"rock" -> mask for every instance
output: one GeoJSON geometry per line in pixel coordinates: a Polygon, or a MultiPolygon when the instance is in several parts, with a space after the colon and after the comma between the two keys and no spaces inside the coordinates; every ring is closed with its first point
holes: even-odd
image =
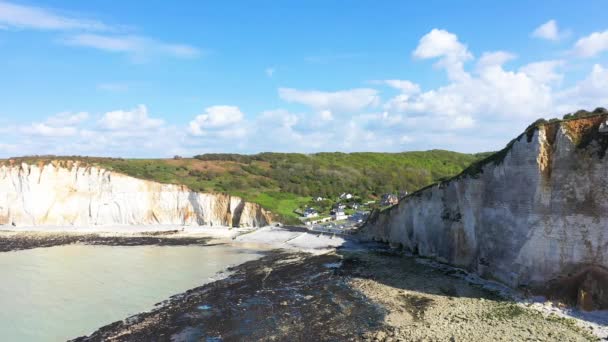
{"type": "Polygon", "coordinates": [[[79,166],[77,162],[64,165],[53,163],[42,165],[25,164],[0,167],[0,224],[75,226],[131,224],[136,225],[158,224],[177,225],[246,226],[264,226],[272,221],[270,214],[256,204],[247,202],[238,197],[222,194],[198,193],[179,185],[164,184],[143,180],[95,167],[79,166]]]}
{"type": "MultiPolygon", "coordinates": [[[[590,266],[608,270],[608,253],[603,252],[608,244],[608,158],[604,157],[606,142],[597,136],[597,129],[608,117],[604,115],[544,124],[531,129],[512,141],[507,148],[452,180],[431,186],[408,196],[395,206],[372,216],[360,234],[362,238],[399,244],[423,257],[430,257],[471,271],[513,287],[525,286],[531,289],[542,290],[552,281],[590,266]]],[[[608,309],[608,296],[596,294],[586,306],[608,309]]],[[[576,297],[577,290],[567,295],[576,297]]]]}
{"type": "Polygon", "coordinates": [[[386,338],[387,337],[385,332],[383,331],[379,331],[375,334],[374,339],[374,340],[379,341],[384,341],[386,338]]]}

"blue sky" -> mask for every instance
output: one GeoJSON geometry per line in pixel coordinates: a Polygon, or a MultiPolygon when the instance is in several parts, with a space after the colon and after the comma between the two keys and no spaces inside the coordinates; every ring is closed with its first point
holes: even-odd
{"type": "Polygon", "coordinates": [[[580,108],[608,107],[608,26],[604,18],[608,5],[605,1],[558,2],[550,1],[516,1],[487,3],[482,1],[426,1],[415,4],[402,1],[182,1],[171,3],[164,1],[130,2],[86,1],[0,1],[0,157],[30,154],[79,154],[134,157],[160,157],[215,152],[253,153],[263,151],[405,151],[437,148],[473,152],[499,149],[537,118],[558,116],[580,108]]]}

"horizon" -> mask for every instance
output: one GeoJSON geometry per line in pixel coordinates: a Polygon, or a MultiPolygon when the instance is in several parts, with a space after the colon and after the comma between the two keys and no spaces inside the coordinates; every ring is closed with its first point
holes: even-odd
{"type": "Polygon", "coordinates": [[[390,1],[379,4],[365,1],[350,4],[318,1],[277,4],[266,1],[242,2],[238,10],[225,3],[208,2],[152,3],[143,12],[138,4],[73,3],[66,1],[0,1],[0,73],[4,75],[0,90],[4,95],[0,104],[0,158],[35,155],[86,156],[147,159],[214,153],[258,154],[267,151],[281,153],[385,152],[390,153],[442,150],[464,153],[481,153],[499,150],[538,118],[558,117],[582,109],[608,107],[608,26],[601,21],[608,5],[600,0],[573,4],[520,1],[483,6],[474,1],[413,4],[390,1]]]}
{"type": "MultiPolygon", "coordinates": [[[[443,149],[430,149],[426,150],[420,150],[404,151],[388,152],[366,151],[354,151],[350,152],[332,151],[323,151],[307,153],[305,152],[281,152],[265,151],[254,153],[234,153],[212,152],[205,153],[197,155],[232,155],[254,156],[264,154],[299,154],[306,155],[329,154],[393,154],[414,153],[438,151],[449,152],[463,154],[473,155],[490,153],[494,153],[498,151],[462,152],[454,151],[443,149]]],[[[177,155],[164,157],[123,157],[119,156],[111,157],[107,157],[91,155],[23,155],[19,156],[2,157],[0,160],[2,160],[36,158],[69,158],[73,157],[78,158],[120,159],[145,160],[156,160],[175,159],[175,157],[179,157],[179,159],[196,159],[196,155],[188,156],[177,155]]]]}

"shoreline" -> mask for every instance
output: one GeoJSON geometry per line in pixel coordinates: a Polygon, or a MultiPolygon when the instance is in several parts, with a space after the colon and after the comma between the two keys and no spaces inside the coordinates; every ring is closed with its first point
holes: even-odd
{"type": "Polygon", "coordinates": [[[522,340],[529,339],[579,341],[592,339],[592,331],[579,327],[570,320],[522,306],[494,292],[455,276],[451,270],[430,268],[414,258],[389,251],[341,251],[317,255],[306,253],[273,250],[261,258],[230,268],[228,277],[173,296],[157,308],[102,327],[88,336],[77,337],[75,341],[217,340],[231,341],[246,340],[306,341],[311,340],[392,341],[445,340],[522,340]]]}
{"type": "MultiPolygon", "coordinates": [[[[0,252],[64,245],[78,243],[93,245],[126,246],[153,245],[165,246],[192,245],[208,246],[216,244],[225,244],[245,248],[264,250],[268,255],[260,259],[225,269],[227,277],[171,297],[158,307],[132,317],[142,317],[160,310],[184,313],[183,302],[171,306],[175,298],[181,298],[202,288],[223,286],[224,282],[248,282],[247,276],[265,270],[274,270],[284,262],[304,272],[309,267],[318,267],[307,263],[316,258],[331,258],[321,266],[328,264],[333,271],[351,273],[351,269],[344,270],[345,255],[356,254],[371,258],[383,259],[385,263],[375,262],[369,279],[359,279],[349,284],[349,288],[366,297],[368,302],[388,310],[388,326],[394,325],[393,316],[403,316],[401,305],[397,306],[388,299],[399,295],[376,281],[377,273],[396,272],[400,265],[392,264],[396,258],[405,258],[408,264],[411,260],[420,265],[420,272],[442,272],[451,279],[466,282],[469,286],[478,287],[485,291],[498,294],[518,308],[508,308],[516,313],[520,310],[530,311],[546,317],[555,317],[556,321],[563,320],[562,324],[571,324],[600,338],[608,339],[608,312],[581,312],[575,309],[557,306],[538,298],[523,298],[517,291],[501,289],[501,285],[486,281],[456,268],[388,249],[375,249],[368,246],[357,246],[351,239],[294,229],[273,227],[249,228],[174,226],[100,226],[80,228],[70,227],[10,227],[0,226],[0,252]],[[375,298],[376,292],[364,293],[369,287],[382,294],[375,298]],[[287,260],[278,260],[272,256],[281,254],[287,260]],[[247,274],[238,271],[247,270],[247,274]]],[[[346,275],[343,281],[357,279],[357,272],[369,272],[360,270],[346,275]]],[[[390,280],[400,282],[409,276],[420,277],[409,273],[404,279],[390,280]]],[[[453,293],[448,290],[448,296],[458,295],[458,291],[453,293]]],[[[99,332],[110,326],[104,326],[99,332]]],[[[131,318],[121,322],[131,321],[131,318]]]]}
{"type": "Polygon", "coordinates": [[[235,228],[225,227],[168,225],[164,226],[111,226],[72,227],[62,226],[32,226],[24,227],[0,226],[0,252],[4,252],[36,248],[57,246],[75,243],[81,243],[95,245],[124,245],[128,246],[143,245],[194,245],[229,244],[260,249],[283,249],[318,254],[328,253],[335,249],[348,243],[347,238],[299,229],[293,229],[269,226],[257,228],[235,228]]]}

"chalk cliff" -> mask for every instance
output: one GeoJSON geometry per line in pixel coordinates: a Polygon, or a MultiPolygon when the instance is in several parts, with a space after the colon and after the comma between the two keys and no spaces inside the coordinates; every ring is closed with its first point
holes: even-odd
{"type": "Polygon", "coordinates": [[[134,225],[165,224],[228,226],[262,226],[272,222],[271,214],[256,204],[247,202],[238,197],[221,194],[197,193],[183,186],[159,183],[138,179],[95,167],[89,167],[72,162],[54,163],[36,165],[24,164],[0,166],[0,225],[67,225],[76,226],[130,224],[134,225]]]}
{"type": "Polygon", "coordinates": [[[388,210],[372,215],[360,234],[365,237],[393,244],[427,257],[468,269],[487,278],[498,280],[513,287],[527,287],[577,304],[586,309],[608,308],[608,159],[605,155],[608,142],[606,123],[608,115],[607,111],[597,110],[590,117],[536,124],[510,143],[505,149],[466,170],[456,178],[423,189],[402,199],[400,203],[388,210]]]}

